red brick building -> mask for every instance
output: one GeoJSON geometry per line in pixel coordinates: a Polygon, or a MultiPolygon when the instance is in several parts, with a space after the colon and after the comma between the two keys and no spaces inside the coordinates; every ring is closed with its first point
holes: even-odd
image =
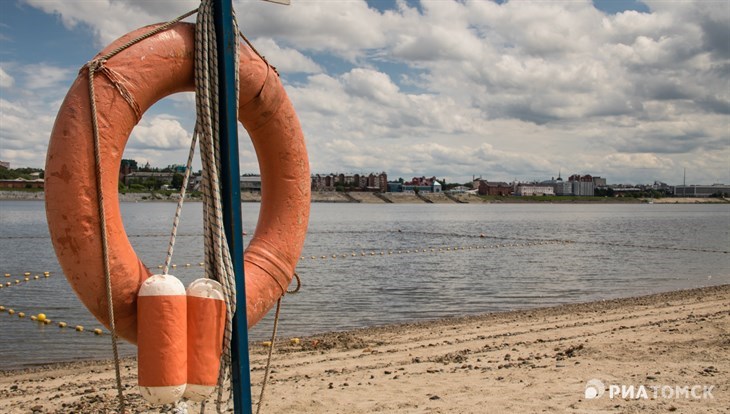
{"type": "Polygon", "coordinates": [[[513,189],[511,185],[505,182],[491,182],[484,180],[480,180],[478,187],[478,195],[503,196],[507,196],[512,194],[513,189]]]}
{"type": "Polygon", "coordinates": [[[14,188],[18,189],[33,188],[44,188],[44,180],[39,178],[39,179],[28,180],[21,178],[15,179],[8,179],[0,180],[0,188],[14,188]]]}

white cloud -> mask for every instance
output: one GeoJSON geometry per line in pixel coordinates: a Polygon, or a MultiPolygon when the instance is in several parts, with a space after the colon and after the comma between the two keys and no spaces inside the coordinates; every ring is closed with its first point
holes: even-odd
{"type": "MultiPolygon", "coordinates": [[[[368,7],[366,1],[296,2],[289,8],[258,1],[236,1],[240,26],[281,73],[305,129],[313,172],[387,170],[391,176],[433,174],[462,181],[477,173],[493,179],[541,179],[562,172],[592,173],[623,181],[670,181],[685,166],[699,172],[706,181],[730,181],[727,166],[729,141],[730,90],[727,77],[730,66],[730,12],[725,2],[673,2],[646,0],[650,13],[631,11],[608,15],[594,8],[590,0],[563,2],[510,1],[500,4],[487,0],[396,2],[396,8],[383,12],[368,7]]],[[[49,122],[34,123],[33,119],[52,119],[63,83],[75,76],[73,70],[27,65],[3,66],[0,79],[9,113],[3,135],[3,151],[21,151],[20,134],[33,137],[32,145],[42,146],[49,122]],[[20,128],[30,122],[29,132],[20,128]]],[[[197,6],[198,1],[95,1],[25,0],[42,11],[56,14],[66,27],[89,26],[99,47],[135,28],[174,17],[197,6]]],[[[162,165],[169,154],[184,160],[189,133],[178,120],[157,115],[136,128],[128,150],[162,165]]],[[[252,171],[256,165],[252,147],[242,146],[242,170],[252,171]]],[[[190,115],[189,96],[174,101],[190,115]]]]}
{"type": "Polygon", "coordinates": [[[38,64],[26,65],[23,69],[25,79],[24,86],[28,89],[58,88],[70,85],[70,80],[76,77],[76,73],[69,69],[56,67],[40,63],[42,64],[38,64]]]}
{"type": "Polygon", "coordinates": [[[401,105],[398,86],[393,83],[387,74],[372,70],[356,68],[342,76],[345,91],[348,95],[360,98],[365,99],[378,105],[396,106],[401,105]]]}
{"type": "Polygon", "coordinates": [[[630,168],[653,169],[669,169],[674,167],[672,160],[668,158],[663,158],[654,154],[643,153],[639,154],[630,154],[622,153],[620,154],[612,154],[606,157],[604,161],[607,168],[615,170],[630,168]]]}
{"type": "Polygon", "coordinates": [[[37,166],[42,166],[44,160],[51,129],[55,118],[49,109],[41,103],[36,101],[25,101],[15,102],[0,98],[0,158],[4,161],[10,161],[12,165],[19,167],[28,165],[37,166]]]}
{"type": "Polygon", "coordinates": [[[254,34],[260,37],[267,37],[279,40],[298,49],[312,51],[323,51],[337,55],[353,61],[364,55],[366,50],[381,47],[387,43],[387,35],[381,28],[383,21],[383,15],[375,10],[369,8],[364,0],[352,0],[350,1],[298,1],[287,7],[282,7],[259,1],[237,1],[236,6],[240,25],[245,34],[254,34]]]}
{"type": "Polygon", "coordinates": [[[137,149],[174,150],[188,148],[191,140],[191,136],[182,126],[179,121],[168,116],[162,115],[157,115],[148,120],[145,118],[135,127],[131,134],[127,147],[128,151],[137,149]]]}
{"type": "Polygon", "coordinates": [[[155,23],[168,21],[198,6],[200,2],[193,0],[162,0],[152,1],[128,0],[124,1],[104,0],[85,1],[49,0],[23,0],[28,4],[50,14],[58,16],[66,27],[71,29],[80,24],[90,27],[97,36],[96,42],[98,46],[106,45],[128,32],[140,27],[155,23]]]}
{"type": "Polygon", "coordinates": [[[1,66],[0,69],[0,88],[9,88],[13,86],[14,82],[14,81],[13,77],[8,74],[1,66]]]}
{"type": "Polygon", "coordinates": [[[280,73],[318,73],[322,72],[322,68],[310,58],[295,49],[289,48],[281,48],[273,39],[267,38],[259,38],[252,42],[257,50],[271,63],[275,66],[280,73]]]}

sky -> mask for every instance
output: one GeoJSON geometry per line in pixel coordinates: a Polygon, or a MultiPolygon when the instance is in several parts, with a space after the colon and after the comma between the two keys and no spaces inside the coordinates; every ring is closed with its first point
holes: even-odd
{"type": "MultiPolygon", "coordinates": [[[[475,0],[293,0],[289,7],[256,0],[233,0],[241,30],[278,70],[300,119],[306,139],[312,174],[387,172],[390,179],[433,176],[452,182],[467,182],[474,176],[496,181],[533,181],[574,174],[606,176],[608,183],[682,183],[685,169],[688,184],[730,183],[730,1],[625,0],[501,1],[475,0]]],[[[141,26],[169,20],[197,7],[197,0],[0,0],[0,159],[13,167],[43,167],[49,137],[58,108],[81,67],[113,39],[141,26]]],[[[165,98],[147,112],[133,132],[123,157],[161,167],[185,162],[194,123],[194,99],[190,93],[165,98]]],[[[255,154],[244,128],[240,128],[241,173],[258,173],[255,154]]]]}

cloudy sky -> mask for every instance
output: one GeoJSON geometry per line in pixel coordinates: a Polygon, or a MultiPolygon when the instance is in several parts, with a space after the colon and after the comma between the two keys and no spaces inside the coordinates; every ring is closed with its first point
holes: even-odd
{"type": "MultiPolygon", "coordinates": [[[[303,125],[313,173],[387,171],[390,178],[432,175],[463,183],[475,175],[494,180],[535,180],[576,173],[606,176],[609,183],[649,183],[658,180],[680,185],[685,167],[688,183],[730,183],[730,3],[726,1],[604,0],[522,1],[452,0],[293,0],[289,7],[253,0],[234,0],[242,30],[279,71],[303,125]]],[[[196,7],[197,0],[0,0],[0,159],[14,166],[43,167],[48,139],[58,108],[78,69],[102,47],[133,28],[168,20],[196,7]]],[[[124,156],[159,166],[184,163],[194,120],[193,100],[189,94],[166,98],[148,111],[134,132],[124,156]]],[[[241,172],[258,172],[254,152],[245,134],[241,136],[241,172]]]]}

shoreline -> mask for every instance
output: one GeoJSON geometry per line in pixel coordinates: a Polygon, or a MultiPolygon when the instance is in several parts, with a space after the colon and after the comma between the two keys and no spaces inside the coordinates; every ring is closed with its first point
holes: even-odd
{"type": "MultiPolygon", "coordinates": [[[[404,193],[388,193],[378,194],[366,192],[312,192],[312,203],[385,204],[621,204],[725,204],[730,203],[729,199],[717,198],[670,197],[655,199],[620,197],[607,198],[595,197],[577,197],[567,196],[563,199],[552,197],[548,199],[542,199],[538,197],[484,197],[468,194],[447,195],[443,193],[432,193],[419,195],[404,193]]],[[[169,196],[159,193],[119,193],[119,202],[177,202],[178,198],[176,193],[169,196]]],[[[40,191],[16,191],[0,190],[0,201],[27,200],[45,200],[44,193],[40,191]]],[[[254,202],[261,202],[260,193],[241,192],[241,199],[243,203],[254,202]]],[[[200,197],[186,198],[186,202],[202,202],[200,197]]]]}
{"type": "MultiPolygon", "coordinates": [[[[297,346],[285,338],[277,340],[264,408],[264,412],[433,413],[482,413],[486,405],[496,412],[642,412],[725,413],[730,403],[730,284],[642,296],[386,326],[320,334],[301,339],[297,346]],[[648,399],[608,398],[585,399],[586,381],[597,378],[606,384],[681,386],[699,384],[714,386],[713,399],[660,398],[648,399]]],[[[81,361],[0,372],[0,406],[8,407],[5,412],[112,412],[116,407],[113,366],[109,361],[81,361]]],[[[130,357],[121,362],[128,406],[135,412],[160,412],[143,402],[136,391],[136,360],[130,357]]],[[[258,397],[268,348],[251,343],[252,395],[258,397]]],[[[189,409],[197,410],[197,404],[188,404],[189,409]]]]}

